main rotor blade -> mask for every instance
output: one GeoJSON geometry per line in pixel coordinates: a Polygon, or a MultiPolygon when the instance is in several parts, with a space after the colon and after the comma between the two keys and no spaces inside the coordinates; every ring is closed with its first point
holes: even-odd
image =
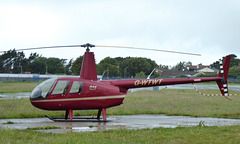
{"type": "MultiPolygon", "coordinates": [[[[16,51],[31,50],[42,49],[57,48],[75,47],[85,47],[83,48],[87,47],[87,49],[85,50],[89,51],[89,48],[96,47],[104,47],[119,48],[134,49],[142,50],[155,51],[165,52],[172,53],[183,54],[190,55],[201,56],[201,54],[190,53],[186,52],[180,52],[176,51],[164,50],[155,49],[141,48],[134,47],[120,46],[114,46],[98,45],[94,45],[87,43],[88,44],[80,45],[73,45],[57,46],[41,47],[30,48],[16,49],[16,51]]],[[[6,52],[8,51],[0,51],[0,53],[6,52]]]]}
{"type": "MultiPolygon", "coordinates": [[[[72,47],[81,47],[81,45],[68,45],[64,46],[56,46],[44,47],[40,47],[30,48],[16,49],[16,51],[24,51],[22,50],[26,51],[24,50],[30,50],[43,49],[57,48],[61,48],[72,47]]],[[[8,51],[0,51],[0,53],[6,52],[8,51]]]]}
{"type": "Polygon", "coordinates": [[[155,51],[165,52],[174,53],[183,54],[190,55],[201,56],[201,54],[190,53],[184,52],[173,51],[165,50],[154,49],[142,48],[133,47],[121,46],[111,46],[99,45],[95,45],[95,47],[106,47],[119,48],[134,49],[142,50],[155,51]]]}

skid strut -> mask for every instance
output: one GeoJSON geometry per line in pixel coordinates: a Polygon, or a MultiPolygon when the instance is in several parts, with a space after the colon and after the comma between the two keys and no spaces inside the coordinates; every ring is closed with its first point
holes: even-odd
{"type": "Polygon", "coordinates": [[[100,120],[100,116],[101,116],[102,109],[99,109],[98,112],[97,119],[100,120]]]}
{"type": "Polygon", "coordinates": [[[66,110],[65,114],[65,118],[67,121],[68,117],[69,115],[69,119],[72,120],[73,120],[73,110],[71,109],[67,110],[66,110]]]}
{"type": "Polygon", "coordinates": [[[66,110],[65,115],[65,119],[68,119],[69,111],[70,110],[66,110]]]}
{"type": "Polygon", "coordinates": [[[103,120],[106,120],[106,108],[103,108],[102,110],[103,120]]]}

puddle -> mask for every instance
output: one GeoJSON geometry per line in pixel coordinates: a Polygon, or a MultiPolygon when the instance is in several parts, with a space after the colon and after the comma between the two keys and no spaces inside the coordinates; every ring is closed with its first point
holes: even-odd
{"type": "Polygon", "coordinates": [[[73,127],[72,130],[74,132],[85,132],[96,131],[99,129],[96,127],[73,127]]]}
{"type": "Polygon", "coordinates": [[[4,128],[17,129],[23,129],[41,127],[51,126],[60,127],[60,129],[35,130],[38,131],[55,133],[78,132],[85,132],[100,131],[112,129],[141,129],[150,128],[150,129],[159,127],[170,128],[174,128],[180,126],[185,126],[183,127],[192,126],[196,126],[201,123],[207,126],[219,126],[236,125],[240,125],[240,120],[236,119],[211,118],[202,117],[198,118],[186,116],[176,116],[156,115],[125,115],[121,116],[111,116],[107,117],[108,122],[54,122],[46,118],[42,118],[20,119],[0,119],[0,126],[4,128]],[[3,124],[9,121],[13,122],[15,124],[3,124]]]}
{"type": "Polygon", "coordinates": [[[23,92],[19,93],[0,93],[0,98],[28,98],[30,96],[31,92],[23,92]]]}

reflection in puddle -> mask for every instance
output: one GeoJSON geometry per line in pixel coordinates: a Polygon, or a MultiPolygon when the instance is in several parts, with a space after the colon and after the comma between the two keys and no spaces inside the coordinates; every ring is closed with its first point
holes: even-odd
{"type": "Polygon", "coordinates": [[[72,132],[87,132],[96,131],[99,129],[96,127],[73,127],[72,130],[72,132]]]}

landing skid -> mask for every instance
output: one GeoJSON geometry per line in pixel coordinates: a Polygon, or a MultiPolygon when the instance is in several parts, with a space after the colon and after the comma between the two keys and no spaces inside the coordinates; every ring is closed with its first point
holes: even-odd
{"type": "Polygon", "coordinates": [[[98,112],[97,117],[73,117],[73,111],[72,109],[66,110],[65,115],[65,117],[50,117],[46,115],[44,116],[55,122],[109,122],[106,119],[106,108],[101,108],[103,109],[98,109],[98,112]],[[103,115],[103,119],[100,119],[101,112],[103,115]]]}
{"type": "Polygon", "coordinates": [[[97,119],[99,118],[93,117],[73,117],[73,119],[71,120],[69,119],[65,119],[65,117],[50,117],[46,115],[44,116],[55,122],[109,122],[109,120],[97,119]]]}

